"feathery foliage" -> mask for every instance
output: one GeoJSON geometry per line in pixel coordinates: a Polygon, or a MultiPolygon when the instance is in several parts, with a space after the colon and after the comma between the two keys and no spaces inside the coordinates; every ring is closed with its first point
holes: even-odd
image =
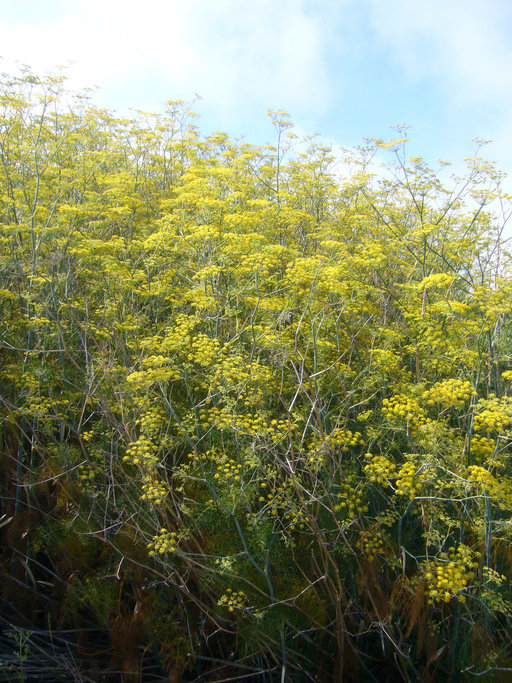
{"type": "Polygon", "coordinates": [[[500,680],[511,669],[512,567],[512,357],[510,260],[499,235],[508,215],[491,212],[490,203],[503,207],[499,174],[476,154],[463,178],[453,178],[448,189],[422,159],[406,157],[406,140],[371,141],[350,155],[351,175],[340,180],[332,151],[311,139],[297,143],[286,113],[270,112],[276,144],[259,147],[218,134],[202,137],[185,103],[169,101],[165,115],[140,113],[127,120],[95,107],[84,93],[68,93],[63,79],[26,74],[3,79],[0,89],[0,460],[2,471],[2,619],[23,655],[0,653],[0,670],[26,674],[50,658],[65,680],[71,650],[83,678],[101,669],[149,679],[165,673],[175,680],[364,680],[500,680]],[[371,174],[376,153],[391,155],[384,175],[371,174]]]}

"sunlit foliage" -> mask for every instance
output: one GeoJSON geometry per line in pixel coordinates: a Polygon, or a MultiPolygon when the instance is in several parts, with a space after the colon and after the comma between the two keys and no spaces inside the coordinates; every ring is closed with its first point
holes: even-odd
{"type": "MultiPolygon", "coordinates": [[[[0,332],[3,612],[19,640],[28,624],[48,637],[45,646],[55,665],[63,666],[72,638],[62,652],[55,649],[53,633],[103,631],[110,649],[104,667],[148,676],[149,667],[173,680],[215,680],[251,674],[255,680],[467,680],[481,674],[494,681],[511,666],[512,572],[512,360],[510,259],[499,234],[509,216],[498,173],[476,153],[463,177],[441,182],[440,173],[407,153],[407,139],[372,140],[342,161],[314,139],[298,140],[285,113],[269,112],[273,145],[257,146],[223,135],[202,136],[184,102],[168,102],[166,114],[139,113],[125,120],[95,107],[85,93],[67,93],[64,79],[26,74],[2,80],[0,97],[0,332]],[[385,158],[387,167],[376,174],[376,160],[385,158]]],[[[30,638],[23,659],[0,659],[0,666],[18,672],[31,663],[30,638]]],[[[83,659],[100,648],[80,640],[83,659]]]]}

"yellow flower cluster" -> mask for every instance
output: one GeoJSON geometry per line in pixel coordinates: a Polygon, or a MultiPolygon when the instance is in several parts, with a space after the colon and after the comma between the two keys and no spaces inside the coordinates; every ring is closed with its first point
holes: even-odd
{"type": "Polygon", "coordinates": [[[389,376],[389,373],[396,372],[400,364],[400,357],[390,349],[383,349],[373,348],[371,353],[372,363],[375,367],[375,371],[381,376],[389,376]]]}
{"type": "Polygon", "coordinates": [[[88,454],[89,462],[80,466],[77,470],[78,476],[82,484],[84,489],[90,493],[94,493],[98,488],[93,481],[105,473],[105,454],[100,448],[94,447],[94,445],[90,444],[88,454]]]}
{"type": "Polygon", "coordinates": [[[388,479],[392,478],[396,476],[396,465],[384,456],[379,455],[374,457],[371,453],[367,453],[365,457],[370,459],[369,463],[365,465],[364,470],[368,478],[372,483],[381,484],[388,483],[388,479]]]}
{"type": "MultiPolygon", "coordinates": [[[[165,485],[159,478],[157,472],[157,447],[153,441],[142,433],[136,441],[129,443],[123,461],[132,465],[138,466],[142,481],[142,493],[139,499],[147,501],[153,505],[160,505],[167,494],[167,489],[165,485]]],[[[148,433],[154,437],[159,430],[164,415],[158,408],[150,409],[137,420],[137,424],[148,433]]]]}
{"type": "Polygon", "coordinates": [[[149,551],[149,555],[152,556],[175,552],[177,547],[177,534],[174,532],[170,532],[164,527],[160,529],[158,534],[154,536],[152,540],[148,545],[149,551]]]}
{"type": "Polygon", "coordinates": [[[180,379],[180,371],[175,367],[168,366],[170,359],[160,354],[154,354],[148,356],[142,360],[142,365],[143,369],[140,371],[133,371],[126,377],[126,381],[137,389],[142,389],[147,388],[156,382],[165,382],[180,379]]]}
{"type": "Polygon", "coordinates": [[[452,408],[461,409],[465,407],[472,396],[476,393],[473,388],[470,382],[457,379],[450,379],[436,383],[428,390],[424,392],[423,396],[429,406],[439,405],[443,408],[452,408]]]}
{"type": "Polygon", "coordinates": [[[471,465],[468,467],[467,480],[478,485],[478,487],[494,498],[501,498],[512,502],[512,490],[510,484],[510,477],[502,477],[498,480],[496,477],[483,467],[476,465],[471,465]]]}
{"type": "MultiPolygon", "coordinates": [[[[435,326],[428,325],[422,329],[420,338],[418,342],[418,348],[423,352],[436,348],[436,353],[430,353],[429,358],[429,362],[434,370],[442,374],[450,374],[453,370],[454,364],[458,364],[461,360],[462,351],[459,344],[456,343],[446,334],[438,323],[434,323],[435,326]]],[[[434,303],[431,308],[432,313],[440,307],[434,303]]]]}
{"type": "Polygon", "coordinates": [[[249,363],[243,356],[237,355],[227,355],[225,347],[222,351],[216,371],[217,379],[224,382],[229,385],[236,385],[248,381],[256,374],[262,373],[265,378],[270,376],[268,368],[256,362],[249,363]]]}
{"type": "Polygon", "coordinates": [[[473,482],[480,484],[493,495],[500,487],[500,482],[487,470],[484,467],[473,465],[468,467],[467,480],[473,482]]]}
{"type": "Polygon", "coordinates": [[[48,418],[54,415],[55,411],[55,404],[49,399],[43,397],[33,396],[29,396],[25,398],[25,402],[22,408],[19,410],[24,414],[42,419],[48,418]]]}
{"type": "Polygon", "coordinates": [[[283,486],[275,486],[273,492],[266,493],[268,486],[266,482],[262,482],[260,485],[263,490],[261,492],[259,498],[259,503],[264,503],[272,515],[276,516],[278,512],[278,508],[286,506],[285,491],[283,486]]]}
{"type": "Polygon", "coordinates": [[[130,443],[127,448],[126,454],[123,458],[123,461],[135,465],[139,465],[154,466],[158,462],[155,454],[156,450],[156,446],[148,439],[144,436],[140,436],[138,440],[130,443]]]}
{"type": "Polygon", "coordinates": [[[288,530],[292,531],[297,530],[304,530],[306,525],[310,520],[309,516],[302,510],[297,510],[291,511],[284,515],[284,518],[288,524],[288,530]]]}
{"type": "Polygon", "coordinates": [[[148,437],[151,437],[159,432],[166,417],[164,411],[156,406],[148,409],[137,419],[136,423],[140,428],[141,432],[148,437]]]}
{"type": "Polygon", "coordinates": [[[476,433],[471,439],[470,446],[471,444],[471,453],[478,462],[483,462],[494,453],[496,446],[496,441],[489,436],[488,434],[484,436],[478,436],[476,433]]]}
{"type": "Polygon", "coordinates": [[[154,475],[149,475],[144,477],[144,480],[142,486],[142,491],[141,500],[146,500],[151,503],[158,505],[160,505],[167,494],[167,490],[164,484],[154,475]]]}
{"type": "MultiPolygon", "coordinates": [[[[448,553],[441,553],[436,561],[425,564],[423,575],[427,583],[427,593],[430,605],[436,600],[448,603],[454,596],[465,588],[473,580],[478,563],[475,558],[479,554],[474,554],[468,546],[460,544],[456,550],[452,548],[448,553]]],[[[458,597],[463,602],[464,596],[458,597]]]]}
{"type": "Polygon", "coordinates": [[[101,476],[104,471],[104,456],[102,452],[93,448],[89,449],[89,462],[79,466],[76,471],[80,483],[80,487],[84,493],[91,496],[95,496],[99,492],[99,488],[98,484],[101,476]]]}
{"type": "Polygon", "coordinates": [[[339,448],[343,452],[347,452],[350,447],[354,447],[358,445],[364,445],[364,441],[360,432],[353,432],[349,429],[339,428],[334,430],[321,441],[318,436],[311,440],[311,447],[317,451],[327,449],[339,448]]]}
{"type": "Polygon", "coordinates": [[[217,465],[217,471],[214,476],[214,479],[219,480],[230,481],[228,480],[240,481],[241,477],[242,465],[238,463],[238,465],[232,458],[230,460],[224,463],[217,465]]]}
{"type": "Polygon", "coordinates": [[[228,588],[225,594],[220,597],[217,604],[220,606],[226,606],[229,612],[233,612],[236,609],[243,609],[246,603],[247,599],[246,594],[242,591],[234,591],[228,588]]]}
{"type": "Polygon", "coordinates": [[[262,505],[262,512],[266,511],[275,518],[281,511],[281,518],[285,527],[285,531],[295,531],[304,530],[307,524],[311,521],[309,515],[293,501],[286,497],[285,487],[277,483],[273,483],[273,489],[267,493],[269,486],[266,481],[260,484],[261,490],[258,500],[262,505]]]}
{"type": "Polygon", "coordinates": [[[374,527],[373,529],[363,532],[360,537],[357,544],[358,546],[366,556],[368,560],[372,561],[375,560],[378,554],[382,553],[384,546],[384,541],[379,529],[374,527]]]}
{"type": "Polygon", "coordinates": [[[218,429],[230,429],[250,435],[256,435],[276,439],[288,434],[288,421],[275,419],[269,421],[261,415],[255,414],[249,415],[237,413],[234,414],[226,408],[213,407],[208,409],[203,408],[199,410],[199,417],[201,425],[206,428],[213,424],[218,429]]]}
{"type": "Polygon", "coordinates": [[[217,278],[223,269],[221,266],[215,265],[210,265],[201,269],[196,272],[192,279],[198,281],[203,281],[213,277],[213,279],[217,278]]]}
{"type": "Polygon", "coordinates": [[[271,383],[271,373],[269,369],[257,362],[248,363],[242,356],[226,356],[226,349],[223,349],[215,365],[214,389],[225,394],[236,392],[246,407],[256,404],[262,400],[271,383]]]}
{"type": "Polygon", "coordinates": [[[78,476],[82,482],[86,482],[94,479],[96,475],[96,469],[89,464],[85,464],[80,466],[77,471],[78,476]]]}
{"type": "Polygon", "coordinates": [[[82,489],[88,493],[92,494],[96,491],[96,487],[94,483],[95,478],[104,472],[104,454],[101,449],[95,447],[93,443],[89,443],[94,436],[94,430],[82,433],[82,438],[88,445],[88,461],[77,468],[76,473],[80,481],[82,489]]]}
{"type": "Polygon", "coordinates": [[[195,466],[201,462],[205,462],[207,461],[214,460],[219,462],[226,457],[220,451],[220,454],[216,447],[212,447],[212,448],[202,452],[198,450],[188,453],[187,457],[189,458],[191,463],[195,466]]]}
{"type": "Polygon", "coordinates": [[[191,343],[191,333],[198,324],[200,320],[194,316],[190,316],[183,314],[179,314],[167,330],[164,339],[148,339],[145,344],[158,347],[165,351],[175,351],[191,343]]]}
{"type": "Polygon", "coordinates": [[[204,286],[194,289],[190,289],[184,293],[184,302],[190,302],[191,306],[198,312],[203,313],[214,313],[218,305],[217,300],[211,295],[206,292],[204,286]]]}
{"type": "Polygon", "coordinates": [[[473,420],[473,429],[477,432],[484,432],[488,434],[494,431],[500,433],[511,426],[512,422],[512,398],[510,397],[499,399],[492,395],[487,399],[481,399],[476,406],[476,413],[473,420]]]}
{"type": "Polygon", "coordinates": [[[287,265],[285,276],[286,283],[293,292],[302,293],[306,292],[314,281],[317,280],[322,269],[327,264],[327,258],[322,255],[307,257],[297,257],[292,262],[287,265]]]}
{"type": "Polygon", "coordinates": [[[347,512],[350,518],[354,518],[361,514],[364,514],[369,507],[363,502],[362,493],[348,483],[346,483],[341,485],[341,492],[338,493],[338,497],[342,500],[333,507],[337,511],[342,511],[347,512]]]}
{"type": "Polygon", "coordinates": [[[250,374],[248,371],[248,365],[241,356],[233,356],[231,357],[222,357],[216,369],[217,381],[223,381],[229,385],[236,385],[245,382],[250,379],[250,374]]]}
{"type": "Polygon", "coordinates": [[[431,287],[446,287],[451,285],[455,279],[453,275],[449,275],[445,273],[434,273],[424,278],[421,281],[415,285],[418,290],[422,290],[431,287]]]}
{"type": "Polygon", "coordinates": [[[21,384],[28,392],[33,393],[38,393],[40,385],[40,381],[34,373],[30,372],[24,372],[21,374],[21,378],[18,375],[17,378],[18,382],[21,379],[21,384]]]}
{"type": "Polygon", "coordinates": [[[388,399],[383,399],[382,406],[382,410],[389,422],[393,425],[397,423],[401,424],[405,421],[408,429],[414,433],[418,427],[425,422],[425,413],[423,409],[416,400],[408,397],[402,394],[398,394],[388,399]]]}
{"type": "Polygon", "coordinates": [[[473,465],[469,467],[467,477],[468,481],[476,483],[481,490],[487,493],[498,502],[505,505],[508,509],[512,504],[512,478],[508,476],[502,476],[498,479],[486,469],[482,467],[473,465]]]}
{"type": "MultiPolygon", "coordinates": [[[[250,274],[253,275],[255,271],[258,271],[259,275],[269,277],[272,270],[279,266],[279,260],[277,256],[268,252],[272,245],[263,247],[265,251],[259,251],[256,253],[250,253],[241,257],[239,260],[239,265],[234,271],[241,276],[250,274]]],[[[250,248],[248,244],[246,248],[250,248]]]]}
{"type": "Polygon", "coordinates": [[[421,473],[419,473],[416,465],[412,462],[406,462],[401,467],[397,474],[396,489],[395,494],[407,496],[412,500],[413,500],[421,489],[424,478],[421,473]]]}
{"type": "Polygon", "coordinates": [[[193,362],[203,368],[211,366],[219,352],[220,346],[218,339],[208,337],[205,333],[199,333],[194,337],[192,337],[190,349],[186,357],[188,361],[193,362]]]}
{"type": "Polygon", "coordinates": [[[180,373],[176,368],[168,367],[160,367],[158,368],[154,368],[143,371],[134,371],[127,376],[126,381],[140,389],[147,388],[151,385],[157,382],[165,382],[180,379],[180,373]]]}
{"type": "Polygon", "coordinates": [[[483,566],[483,577],[486,583],[490,582],[499,585],[503,584],[505,582],[509,582],[506,576],[501,574],[492,568],[488,566],[483,566]]]}

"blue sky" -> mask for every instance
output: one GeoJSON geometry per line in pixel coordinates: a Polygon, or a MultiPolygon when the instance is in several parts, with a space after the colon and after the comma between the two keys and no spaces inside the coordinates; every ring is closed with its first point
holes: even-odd
{"type": "Polygon", "coordinates": [[[222,130],[256,143],[271,142],[273,131],[265,116],[267,109],[285,109],[302,134],[320,133],[330,144],[348,146],[360,145],[363,137],[393,137],[392,124],[409,124],[409,155],[423,156],[433,165],[439,157],[457,166],[474,151],[473,137],[493,140],[483,154],[512,176],[512,2],[503,0],[144,0],[0,0],[0,70],[13,70],[15,59],[29,65],[38,73],[66,63],[72,86],[99,86],[95,99],[98,104],[123,111],[130,107],[156,111],[169,99],[191,99],[196,92],[204,98],[195,106],[203,132],[222,130]]]}

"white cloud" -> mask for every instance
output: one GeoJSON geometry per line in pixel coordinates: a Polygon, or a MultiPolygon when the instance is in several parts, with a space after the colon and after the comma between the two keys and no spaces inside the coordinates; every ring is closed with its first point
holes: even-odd
{"type": "Polygon", "coordinates": [[[507,87],[512,75],[512,49],[509,35],[512,22],[512,14],[510,6],[500,0],[430,0],[426,2],[404,2],[400,0],[369,0],[372,27],[382,44],[387,46],[394,58],[408,78],[416,81],[433,77],[445,83],[451,98],[478,101],[487,95],[503,103],[510,101],[511,96],[507,87]]]}
{"type": "MultiPolygon", "coordinates": [[[[462,144],[460,131],[470,132],[465,144],[466,151],[470,138],[480,136],[495,140],[497,144],[491,145],[482,152],[497,161],[497,166],[512,175],[512,125],[510,121],[512,94],[509,85],[512,80],[512,46],[509,33],[512,28],[512,8],[507,0],[430,0],[426,2],[395,0],[368,0],[371,25],[378,40],[390,54],[409,84],[417,86],[434,82],[440,98],[437,111],[439,120],[432,122],[443,136],[443,144],[448,148],[445,153],[452,158],[460,155],[457,146],[449,150],[450,134],[462,144]]],[[[512,185],[512,178],[506,182],[512,185]]]]}
{"type": "Polygon", "coordinates": [[[60,16],[43,24],[24,22],[8,25],[0,21],[0,55],[29,64],[38,72],[71,61],[71,85],[100,85],[102,99],[125,91],[123,105],[156,106],[164,99],[189,98],[195,91],[204,96],[210,107],[227,120],[249,103],[263,102],[269,107],[306,111],[314,107],[325,110],[330,101],[330,90],[327,78],[325,48],[318,19],[307,13],[301,0],[254,0],[250,2],[235,0],[190,0],[186,3],[175,0],[147,0],[142,4],[133,0],[78,0],[61,4],[60,16]]]}

